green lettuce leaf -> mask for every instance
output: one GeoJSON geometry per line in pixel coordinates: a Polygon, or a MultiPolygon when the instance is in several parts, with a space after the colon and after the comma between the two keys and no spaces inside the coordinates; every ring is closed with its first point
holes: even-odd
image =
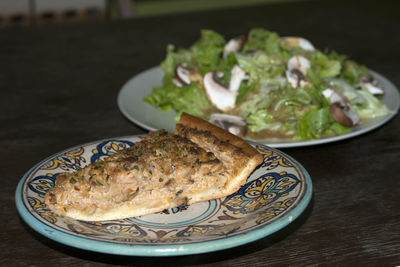
{"type": "Polygon", "coordinates": [[[283,60],[276,56],[272,55],[268,55],[263,52],[259,51],[252,54],[237,54],[236,57],[238,64],[249,76],[249,82],[252,84],[266,85],[271,83],[271,79],[284,73],[286,69],[286,64],[283,60]]]}
{"type": "Polygon", "coordinates": [[[285,132],[289,134],[293,134],[294,130],[294,125],[289,122],[284,122],[276,121],[273,116],[272,114],[268,113],[268,111],[264,109],[260,109],[249,115],[246,119],[246,123],[248,127],[249,130],[253,132],[258,132],[263,130],[278,131],[285,132]]]}
{"type": "Polygon", "coordinates": [[[180,49],[176,51],[175,50],[175,46],[170,44],[167,47],[166,57],[162,63],[161,61],[161,67],[165,75],[171,78],[174,74],[176,66],[183,63],[191,62],[191,53],[186,49],[180,49]]]}
{"type": "Polygon", "coordinates": [[[355,85],[359,83],[361,78],[362,77],[368,74],[368,71],[366,67],[358,64],[353,61],[349,60],[348,59],[345,63],[344,61],[344,66],[340,75],[345,80],[352,85],[355,85]]]}
{"type": "Polygon", "coordinates": [[[331,59],[328,56],[317,50],[313,53],[310,54],[309,58],[311,65],[312,70],[316,73],[319,78],[322,79],[339,75],[341,70],[341,66],[340,61],[331,59]]]}
{"type": "Polygon", "coordinates": [[[298,134],[302,140],[319,139],[317,138],[332,136],[336,134],[342,134],[350,132],[351,128],[346,127],[338,123],[333,119],[331,115],[328,106],[323,108],[314,108],[309,111],[298,123],[298,134]]]}
{"type": "Polygon", "coordinates": [[[172,108],[179,114],[185,112],[205,119],[209,119],[209,112],[215,110],[205,93],[203,89],[198,87],[196,83],[191,83],[190,85],[179,87],[174,86],[173,84],[167,87],[155,87],[152,93],[144,98],[144,101],[162,110],[166,111],[172,108]]]}
{"type": "Polygon", "coordinates": [[[287,58],[289,53],[283,48],[282,43],[278,34],[261,28],[256,28],[249,31],[248,40],[245,44],[243,48],[243,53],[258,51],[262,51],[269,55],[274,55],[287,58]]]}
{"type": "Polygon", "coordinates": [[[376,118],[374,117],[384,116],[389,114],[393,112],[394,111],[389,110],[378,98],[371,94],[365,86],[362,86],[361,90],[359,90],[359,94],[362,95],[365,100],[365,103],[357,105],[353,105],[357,113],[360,117],[361,119],[376,118]]]}
{"type": "Polygon", "coordinates": [[[207,72],[217,69],[225,43],[226,43],[223,37],[219,34],[211,30],[201,30],[201,39],[194,44],[190,47],[190,52],[192,56],[193,65],[197,67],[200,73],[203,75],[207,72]]]}

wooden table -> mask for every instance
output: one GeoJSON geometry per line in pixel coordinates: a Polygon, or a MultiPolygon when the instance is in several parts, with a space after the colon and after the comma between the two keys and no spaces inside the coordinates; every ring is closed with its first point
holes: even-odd
{"type": "Polygon", "coordinates": [[[15,191],[18,181],[32,166],[48,156],[72,146],[104,138],[142,133],[147,132],[124,118],[118,109],[116,99],[120,88],[132,76],[159,63],[164,58],[166,45],[170,43],[186,47],[198,38],[200,29],[207,28],[216,30],[229,38],[246,32],[253,27],[263,27],[285,35],[299,35],[310,39],[318,47],[327,47],[342,53],[384,75],[400,87],[400,19],[397,1],[315,1],[270,5],[123,21],[49,26],[27,29],[4,29],[0,31],[0,76],[1,114],[0,146],[4,148],[1,154],[1,218],[4,223],[0,236],[0,266],[103,266],[109,264],[143,266],[180,266],[191,265],[214,266],[310,266],[400,266],[400,117],[396,116],[387,124],[362,136],[338,142],[316,146],[282,149],[297,160],[310,172],[314,188],[312,202],[301,216],[287,227],[272,235],[251,243],[222,251],[198,255],[156,258],[119,256],[90,252],[69,247],[52,241],[38,234],[21,220],[15,208],[15,191]]]}

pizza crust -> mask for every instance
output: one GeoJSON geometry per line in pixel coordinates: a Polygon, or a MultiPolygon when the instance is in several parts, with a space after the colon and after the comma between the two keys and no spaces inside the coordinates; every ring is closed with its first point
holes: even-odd
{"type": "MultiPolygon", "coordinates": [[[[179,125],[183,125],[187,129],[196,129],[200,131],[210,132],[211,135],[230,144],[244,152],[246,155],[237,160],[241,162],[236,162],[229,167],[233,169],[234,175],[229,179],[224,188],[224,189],[219,192],[215,192],[212,198],[220,198],[233,193],[240,189],[241,186],[244,185],[248,177],[258,165],[262,163],[263,159],[262,155],[253,147],[248,143],[239,137],[230,133],[225,130],[210,123],[200,118],[192,116],[186,113],[182,113],[176,131],[179,131],[179,125]]],[[[191,141],[196,142],[193,138],[188,137],[191,141]]],[[[228,148],[224,147],[226,149],[235,149],[228,147],[228,148]]]]}
{"type": "Polygon", "coordinates": [[[186,113],[182,113],[179,123],[189,128],[200,129],[198,130],[209,131],[213,135],[220,139],[228,141],[232,144],[241,149],[257,162],[259,162],[262,158],[261,154],[248,143],[239,137],[230,133],[229,132],[202,119],[188,114],[186,113]]]}

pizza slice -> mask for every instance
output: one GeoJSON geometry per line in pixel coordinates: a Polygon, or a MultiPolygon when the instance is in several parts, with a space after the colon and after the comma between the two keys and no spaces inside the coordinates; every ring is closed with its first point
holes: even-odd
{"type": "Polygon", "coordinates": [[[63,173],[57,176],[55,185],[45,196],[45,202],[48,207],[57,214],[81,220],[94,221],[120,219],[154,213],[183,204],[191,204],[202,201],[224,197],[235,192],[246,182],[247,178],[263,159],[261,154],[245,141],[203,120],[184,113],[176,126],[176,131],[172,133],[162,130],[152,132],[131,147],[114,154],[103,160],[99,160],[73,173],[63,173]]]}

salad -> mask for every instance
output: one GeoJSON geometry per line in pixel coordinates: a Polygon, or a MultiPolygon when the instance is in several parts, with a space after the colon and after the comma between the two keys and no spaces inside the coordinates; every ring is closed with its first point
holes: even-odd
{"type": "Polygon", "coordinates": [[[300,37],[281,37],[276,33],[258,27],[249,31],[248,36],[240,36],[227,41],[223,36],[213,30],[202,30],[200,39],[188,48],[177,48],[173,45],[168,45],[166,59],[160,64],[164,74],[162,86],[153,88],[152,93],[144,98],[146,102],[162,110],[174,109],[177,113],[176,120],[185,112],[209,121],[237,135],[255,140],[272,138],[302,140],[309,140],[345,134],[352,131],[353,127],[368,119],[389,114],[391,111],[379,100],[385,91],[367,68],[333,51],[323,51],[316,49],[310,41],[300,37]]]}

